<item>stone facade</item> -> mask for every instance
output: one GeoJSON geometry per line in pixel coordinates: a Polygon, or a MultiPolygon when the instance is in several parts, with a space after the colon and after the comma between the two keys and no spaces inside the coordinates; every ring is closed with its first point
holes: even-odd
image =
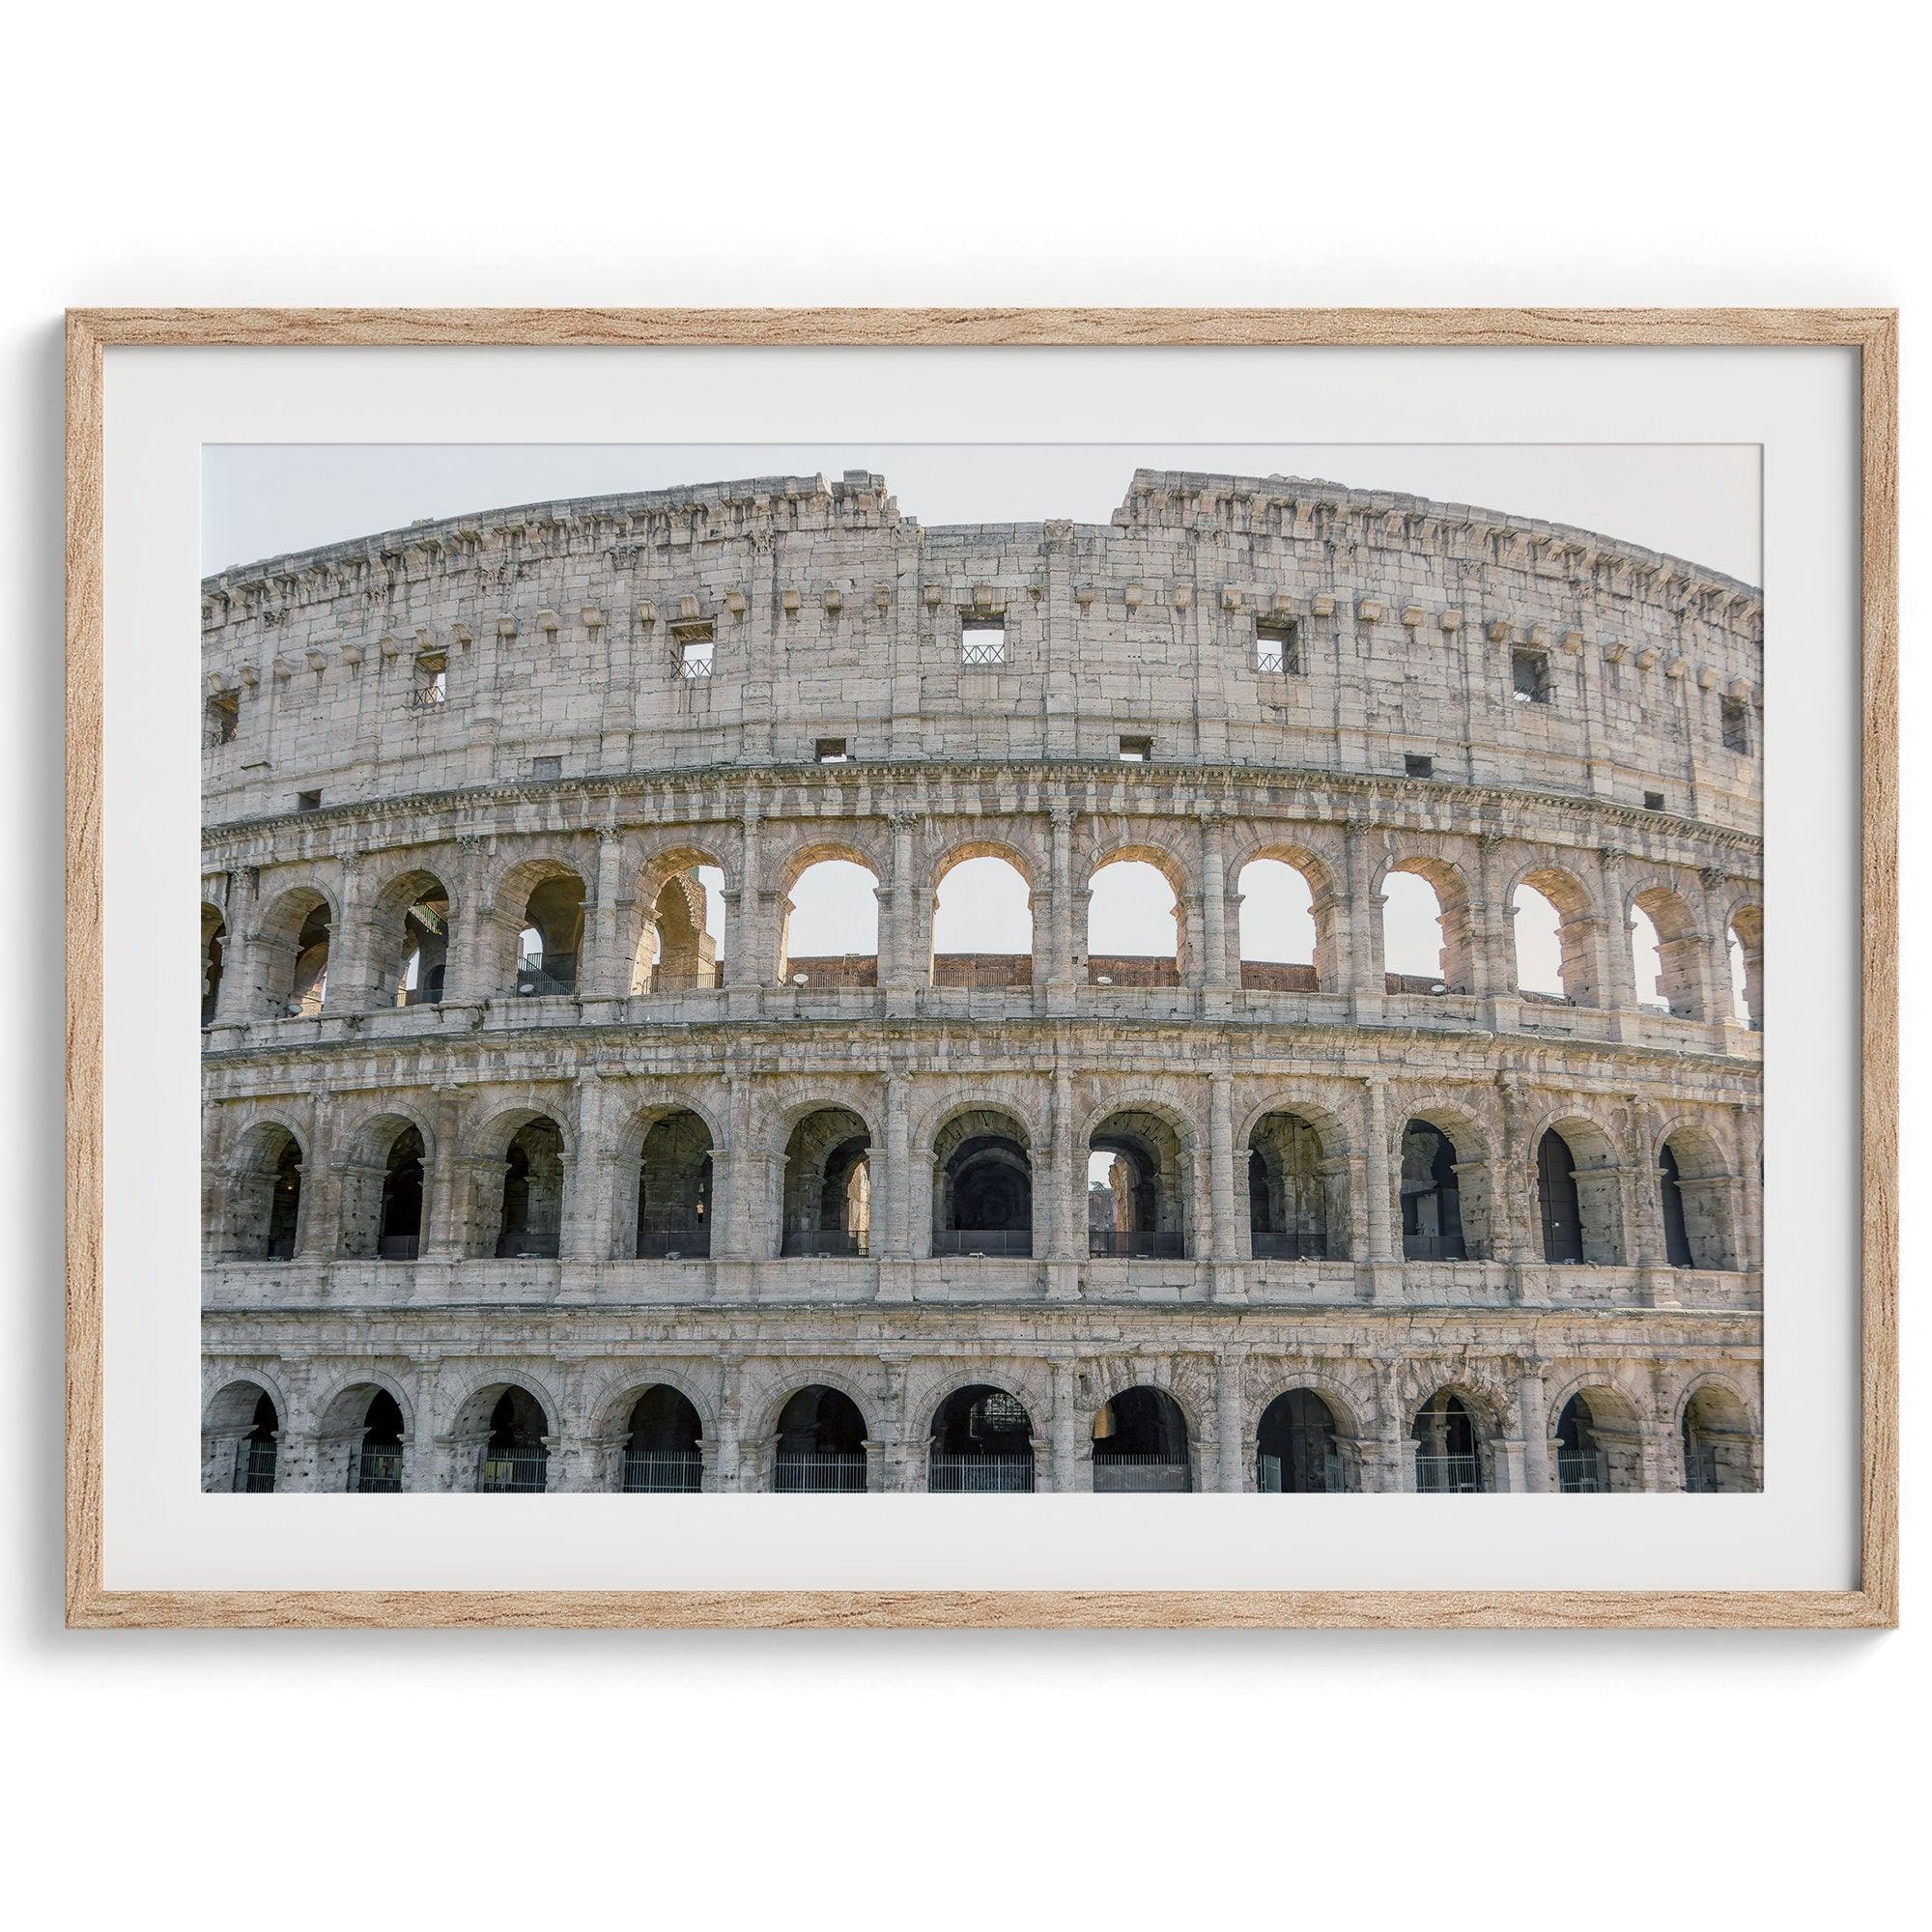
{"type": "Polygon", "coordinates": [[[207,1487],[473,1489],[515,1462],[547,1489],[614,1488],[652,1464],[639,1396],[675,1390],[688,1487],[793,1488],[801,1390],[837,1391],[856,1427],[817,1426],[834,1487],[950,1487],[957,1390],[1001,1391],[975,1414],[1037,1489],[1756,1488],[1761,1397],[1760,1033],[1731,1015],[1732,939],[1759,1003],[1761,597],[1746,584],[1581,531],[1315,482],[1139,472],[1113,522],[921,529],[871,476],[765,479],[463,517],[223,574],[204,583],[205,1480],[207,1487]],[[932,955],[933,893],[951,865],[990,853],[1011,862],[1032,894],[1032,957],[932,955]],[[786,957],[787,895],[809,865],[856,859],[880,881],[877,964],[786,957]],[[1178,900],[1173,962],[1090,957],[1086,907],[1094,872],[1123,856],[1156,865],[1178,900]],[[1240,960],[1239,877],[1252,859],[1281,858],[1308,880],[1319,939],[1307,966],[1240,960]],[[1442,910],[1439,980],[1384,969],[1380,892],[1396,870],[1423,875],[1442,910]],[[1527,882],[1558,910],[1565,999],[1520,994],[1509,907],[1527,882]],[[957,1219],[965,1159],[993,1158],[1032,1205],[998,1240],[957,1219]],[[1116,1148],[1143,1180],[1141,1220],[1117,1235],[1093,1223],[1088,1156],[1116,1148]],[[1629,936],[1636,909],[1656,925],[1668,1009],[1639,1002],[1629,936]],[[690,881],[700,865],[724,875],[725,953],[714,958],[690,881]]]}

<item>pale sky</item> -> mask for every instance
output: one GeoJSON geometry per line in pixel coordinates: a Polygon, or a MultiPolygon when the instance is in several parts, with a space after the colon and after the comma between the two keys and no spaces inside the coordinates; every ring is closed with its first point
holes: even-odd
{"type": "MultiPolygon", "coordinates": [[[[882,473],[904,514],[927,526],[1055,519],[1105,525],[1138,468],[1324,478],[1352,488],[1396,491],[1580,527],[1688,559],[1754,584],[1761,579],[1759,453],[1756,445],[1630,444],[1465,445],[1119,444],[533,445],[209,444],[203,450],[203,570],[208,573],[437,519],[524,504],[767,475],[882,473]]],[[[959,867],[943,885],[934,940],[941,951],[1029,952],[1024,884],[997,860],[959,867]]],[[[876,952],[875,880],[863,867],[837,862],[813,868],[794,891],[788,951],[799,956],[876,952]]],[[[1152,867],[1122,864],[1095,876],[1089,951],[1160,955],[1174,949],[1173,895],[1152,867]]],[[[1306,886],[1285,867],[1260,866],[1242,879],[1242,956],[1305,963],[1313,957],[1306,886]]],[[[1410,874],[1389,880],[1384,941],[1389,971],[1435,974],[1441,942],[1433,892],[1410,874]]],[[[1529,891],[1519,893],[1516,923],[1521,985],[1559,992],[1553,909],[1529,891]]],[[[1656,998],[1654,934],[1638,927],[1638,996],[1656,998]]],[[[729,945],[717,878],[705,876],[708,925],[724,957],[729,945]]],[[[1741,1014],[1742,962],[1733,956],[1741,1014]]]]}

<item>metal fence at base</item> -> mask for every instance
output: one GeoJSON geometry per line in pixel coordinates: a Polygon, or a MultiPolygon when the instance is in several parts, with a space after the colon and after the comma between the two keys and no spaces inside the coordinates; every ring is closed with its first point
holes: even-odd
{"type": "Polygon", "coordinates": [[[359,1493],[396,1493],[403,1490],[403,1450],[394,1446],[373,1446],[365,1444],[358,1449],[352,1490],[359,1493]]]}
{"type": "Polygon", "coordinates": [[[775,1462],[774,1490],[781,1493],[861,1493],[867,1489],[867,1461],[863,1452],[781,1453],[775,1462]]]}
{"type": "Polygon", "coordinates": [[[271,1442],[244,1441],[238,1450],[234,1489],[237,1493],[269,1493],[274,1491],[277,1454],[276,1445],[271,1442]]]}
{"type": "Polygon", "coordinates": [[[486,1451],[480,1469],[478,1491],[484,1493],[541,1493],[546,1488],[547,1454],[541,1450],[486,1451]]]}
{"type": "Polygon", "coordinates": [[[1483,1490],[1479,1461],[1475,1456],[1435,1456],[1418,1455],[1416,1459],[1416,1487],[1420,1493],[1480,1493],[1483,1490]]]}
{"type": "Polygon", "coordinates": [[[1190,1463],[1160,1455],[1125,1455],[1104,1456],[1096,1452],[1092,1463],[1093,1487],[1094,1493],[1153,1493],[1187,1492],[1192,1489],[1190,1463]]]}
{"type": "Polygon", "coordinates": [[[627,1451],[623,1457],[620,1487],[623,1493],[696,1493],[701,1490],[702,1463],[698,1453],[627,1451]]]}
{"type": "Polygon", "coordinates": [[[928,1490],[935,1493],[1009,1493],[1031,1492],[1035,1490],[1035,1458],[1030,1454],[1019,1456],[987,1455],[983,1456],[950,1455],[934,1452],[928,1455],[928,1490]]]}
{"type": "Polygon", "coordinates": [[[1603,1458],[1598,1452],[1559,1451],[1557,1457],[1558,1490],[1564,1493],[1598,1493],[1607,1490],[1603,1458]]]}

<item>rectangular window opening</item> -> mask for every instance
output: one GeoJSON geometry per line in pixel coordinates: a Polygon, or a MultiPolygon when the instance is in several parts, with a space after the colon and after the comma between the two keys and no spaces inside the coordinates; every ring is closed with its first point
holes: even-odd
{"type": "Polygon", "coordinates": [[[1405,774],[1409,777],[1426,779],[1434,777],[1434,761],[1431,755],[1410,753],[1405,755],[1405,774]]]}
{"type": "Polygon", "coordinates": [[[1151,736],[1122,735],[1119,739],[1119,757],[1122,762],[1148,762],[1152,756],[1153,741],[1151,736]]]}
{"type": "Polygon", "coordinates": [[[1721,719],[1722,740],[1725,749],[1733,753],[1747,753],[1749,750],[1749,731],[1747,700],[1731,696],[1721,698],[1721,719]]]}
{"type": "Polygon", "coordinates": [[[712,672],[715,644],[715,628],[711,619],[672,624],[669,635],[680,676],[688,680],[708,678],[712,672]]]}
{"type": "Polygon", "coordinates": [[[214,694],[208,701],[206,743],[213,746],[235,742],[239,726],[240,690],[214,694]]]}
{"type": "Polygon", "coordinates": [[[819,738],[814,743],[814,760],[822,764],[847,762],[850,758],[846,740],[842,738],[819,738]]]}
{"type": "Polygon", "coordinates": [[[537,780],[559,779],[562,774],[562,759],[560,755],[545,755],[531,757],[530,777],[537,780]]]}
{"type": "Polygon", "coordinates": [[[1512,652],[1513,685],[1512,698],[1519,703],[1548,703],[1551,696],[1548,659],[1545,653],[1535,650],[1519,649],[1512,652]]]}
{"type": "Polygon", "coordinates": [[[1662,791],[1646,790],[1643,795],[1644,810],[1662,812],[1665,809],[1665,796],[1662,791]]]}
{"type": "Polygon", "coordinates": [[[1259,672],[1297,675],[1302,672],[1299,624],[1292,621],[1257,622],[1255,633],[1256,667],[1259,672]]]}
{"type": "Polygon", "coordinates": [[[440,654],[419,656],[415,662],[416,676],[412,695],[412,707],[422,709],[439,707],[446,701],[446,659],[440,654]]]}
{"type": "Polygon", "coordinates": [[[320,789],[299,791],[297,795],[296,805],[298,811],[313,811],[321,809],[323,795],[320,789]]]}
{"type": "Polygon", "coordinates": [[[1005,665],[1007,658],[1007,630],[1004,616],[987,618],[968,617],[962,620],[960,661],[963,667],[992,667],[1005,665]]]}

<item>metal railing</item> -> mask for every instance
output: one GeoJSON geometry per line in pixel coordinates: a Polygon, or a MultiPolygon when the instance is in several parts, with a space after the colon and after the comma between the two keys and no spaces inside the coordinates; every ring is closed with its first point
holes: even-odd
{"type": "Polygon", "coordinates": [[[677,662],[678,672],[681,678],[688,681],[710,679],[713,671],[713,657],[709,653],[681,655],[677,662]]]}
{"type": "Polygon", "coordinates": [[[541,1448],[530,1449],[486,1450],[479,1471],[478,1491],[484,1493],[539,1493],[546,1488],[547,1452],[541,1448]]]}
{"type": "Polygon", "coordinates": [[[1256,669],[1264,673],[1296,673],[1300,668],[1297,656],[1287,647],[1279,644],[1260,643],[1256,651],[1256,669]]]}
{"type": "Polygon", "coordinates": [[[623,1493],[695,1493],[701,1491],[702,1458],[696,1450],[659,1452],[626,1449],[622,1462],[620,1489],[623,1493]]]}
{"type": "Polygon", "coordinates": [[[696,1229],[639,1229],[637,1239],[637,1259],[708,1259],[710,1252],[710,1231],[709,1226],[696,1229]]]}
{"type": "Polygon", "coordinates": [[[384,1235],[378,1237],[377,1258],[384,1260],[416,1260],[419,1252],[420,1236],[416,1234],[405,1235],[384,1235]]]}
{"type": "Polygon", "coordinates": [[[1689,1493],[1717,1493],[1720,1492],[1718,1452],[1715,1448],[1687,1448],[1685,1455],[1685,1491],[1689,1493]]]}
{"type": "Polygon", "coordinates": [[[555,1259],[559,1257],[560,1230],[501,1233],[496,1244],[496,1257],[501,1259],[555,1259]]]}
{"type": "Polygon", "coordinates": [[[1257,1230],[1251,1234],[1251,1257],[1257,1260],[1323,1260],[1327,1258],[1321,1244],[1311,1236],[1300,1233],[1274,1233],[1257,1230]]]}
{"type": "Polygon", "coordinates": [[[962,667],[975,668],[1003,666],[1008,661],[1004,635],[998,638],[974,641],[970,637],[962,642],[960,660],[962,667]]]}
{"type": "Polygon", "coordinates": [[[935,1493],[1009,1493],[1031,1492],[1035,1490],[1035,1459],[1031,1451],[1023,1455],[975,1454],[949,1454],[931,1450],[928,1455],[928,1490],[935,1493]]]}
{"type": "Polygon", "coordinates": [[[554,975],[540,966],[523,965],[518,968],[516,991],[521,996],[550,996],[572,995],[576,991],[574,966],[565,973],[554,975]]]}
{"type": "Polygon", "coordinates": [[[781,1255],[788,1258],[818,1257],[863,1257],[868,1255],[869,1239],[868,1231],[824,1230],[786,1230],[781,1242],[781,1255]]]}
{"type": "Polygon", "coordinates": [[[774,1490],[781,1493],[862,1493],[867,1488],[867,1459],[863,1451],[846,1452],[780,1452],[774,1464],[774,1490]]]}
{"type": "Polygon", "coordinates": [[[1479,1254],[1472,1253],[1464,1236],[1424,1236],[1405,1233],[1403,1236],[1403,1255],[1405,1260],[1446,1261],[1461,1261],[1481,1258],[1479,1254]]]}
{"type": "Polygon", "coordinates": [[[1089,1229],[1089,1258],[1183,1259],[1185,1255],[1184,1236],[1177,1231],[1110,1231],[1089,1229]]]}
{"type": "Polygon", "coordinates": [[[440,683],[429,683],[412,688],[410,699],[411,709],[433,709],[442,706],[446,701],[446,690],[440,683]]]}
{"type": "Polygon", "coordinates": [[[1257,1455],[1257,1490],[1263,1493],[1313,1492],[1318,1493],[1350,1493],[1355,1487],[1346,1459],[1336,1451],[1321,1456],[1316,1474],[1320,1477],[1306,1492],[1290,1492],[1284,1481],[1285,1459],[1276,1456],[1257,1455]]]}
{"type": "Polygon", "coordinates": [[[245,1440],[238,1446],[234,1492],[238,1493],[269,1493],[274,1491],[277,1455],[275,1442],[245,1440]]]}
{"type": "Polygon", "coordinates": [[[1033,1252],[1033,1235],[1031,1229],[979,1230],[937,1230],[932,1236],[932,1252],[935,1257],[1030,1257],[1033,1252]]]}
{"type": "Polygon", "coordinates": [[[1476,1493],[1484,1492],[1478,1457],[1454,1455],[1436,1456],[1418,1454],[1416,1458],[1416,1487],[1419,1493],[1476,1493]]]}
{"type": "Polygon", "coordinates": [[[1558,1489],[1561,1493],[1598,1493],[1607,1490],[1604,1461],[1600,1452],[1559,1450],[1557,1457],[1558,1489]]]}
{"type": "Polygon", "coordinates": [[[1191,1490],[1190,1463],[1161,1454],[1107,1454],[1097,1445],[1092,1463],[1093,1489],[1095,1493],[1151,1493],[1185,1492],[1191,1490]]]}
{"type": "Polygon", "coordinates": [[[403,1488],[403,1451],[400,1446],[362,1444],[357,1451],[355,1467],[351,1489],[357,1493],[399,1493],[403,1488]]]}

